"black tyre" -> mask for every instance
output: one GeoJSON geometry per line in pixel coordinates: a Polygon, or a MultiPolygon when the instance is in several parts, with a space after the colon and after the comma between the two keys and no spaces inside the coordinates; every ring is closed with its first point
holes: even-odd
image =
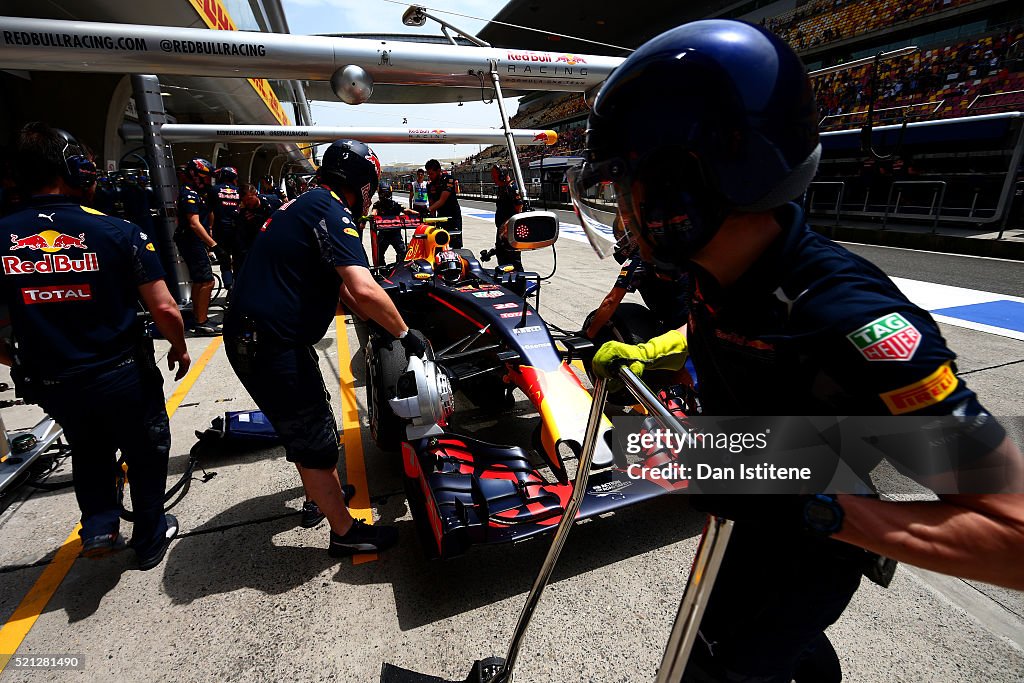
{"type": "Polygon", "coordinates": [[[407,421],[395,415],[387,401],[395,397],[398,379],[406,370],[408,363],[408,357],[402,345],[396,339],[389,342],[382,341],[380,337],[373,335],[369,340],[365,349],[367,400],[369,422],[371,435],[377,447],[386,452],[396,452],[405,437],[405,428],[407,421]]]}
{"type": "MultiPolygon", "coordinates": [[[[583,359],[587,374],[592,383],[596,380],[592,368],[593,353],[607,341],[617,341],[628,344],[638,344],[643,343],[663,332],[661,323],[649,309],[638,303],[626,302],[620,304],[605,325],[592,340],[594,344],[594,351],[583,359]]],[[[609,402],[618,405],[630,405],[636,402],[630,392],[625,389],[609,394],[609,402]]],[[[588,315],[582,328],[587,330],[596,310],[588,315]]]]}

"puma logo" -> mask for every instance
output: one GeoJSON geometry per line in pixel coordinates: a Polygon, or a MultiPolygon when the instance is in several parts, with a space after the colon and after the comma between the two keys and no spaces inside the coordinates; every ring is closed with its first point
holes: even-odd
{"type": "Polygon", "coordinates": [[[40,218],[45,218],[52,223],[54,222],[53,217],[55,214],[55,212],[48,215],[47,214],[39,213],[37,217],[40,218]]]}

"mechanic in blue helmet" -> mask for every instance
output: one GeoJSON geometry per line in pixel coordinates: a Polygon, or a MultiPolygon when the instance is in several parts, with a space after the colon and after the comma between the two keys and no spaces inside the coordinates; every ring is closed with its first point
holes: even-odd
{"type": "Polygon", "coordinates": [[[216,335],[219,331],[208,321],[209,306],[214,285],[214,279],[209,251],[219,247],[209,229],[209,206],[208,187],[213,179],[210,161],[197,157],[188,162],[183,171],[185,182],[180,184],[177,205],[177,228],[173,238],[188,270],[191,283],[191,293],[193,320],[191,326],[193,332],[200,335],[216,335]]]}
{"type": "Polygon", "coordinates": [[[319,185],[281,208],[263,225],[246,258],[244,269],[239,273],[225,322],[225,345],[228,358],[239,379],[280,436],[289,461],[295,463],[306,491],[302,526],[313,527],[326,517],[330,526],[329,556],[334,557],[385,549],[398,539],[394,527],[368,525],[351,517],[345,503],[355,490],[343,490],[338,474],[339,436],[328,393],[325,389],[314,344],[322,340],[335,318],[340,297],[345,306],[365,320],[371,319],[400,341],[410,354],[423,356],[425,342],[411,333],[393,303],[371,275],[355,222],[368,208],[379,181],[380,164],[372,150],[361,141],[341,139],[328,146],[317,172],[319,185]]]}
{"type": "Polygon", "coordinates": [[[97,558],[124,546],[119,533],[120,507],[115,474],[117,450],[128,465],[134,522],[132,544],[143,571],[159,565],[178,530],[178,520],[163,509],[171,437],[162,388],[163,379],[155,361],[152,340],[145,337],[137,318],[139,300],[145,304],[162,336],[170,342],[167,361],[180,380],[191,366],[181,316],[164,280],[164,273],[152,239],[131,223],[87,207],[96,179],[96,167],[84,148],[68,133],[36,121],[21,128],[16,153],[19,184],[30,199],[22,209],[0,220],[0,233],[11,238],[1,247],[0,299],[10,310],[15,347],[0,344],[0,362],[13,366],[11,373],[20,396],[27,402],[37,403],[60,424],[71,446],[74,490],[81,512],[82,555],[97,558]]]}
{"type": "MultiPolygon", "coordinates": [[[[885,584],[883,556],[943,573],[1023,589],[1024,470],[1021,452],[955,371],[955,358],[929,314],[911,303],[877,267],[808,229],[800,207],[791,200],[802,195],[815,173],[820,154],[814,96],[803,65],[788,45],[763,29],[738,21],[712,20],[686,24],[655,37],[632,54],[603,85],[590,116],[585,165],[572,174],[572,191],[578,214],[593,244],[612,246],[599,235],[611,221],[598,191],[611,186],[624,227],[638,242],[644,259],[667,273],[690,273],[690,316],[686,325],[638,346],[609,342],[594,357],[595,370],[607,377],[614,362],[627,362],[636,373],[652,367],[676,366],[689,351],[700,379],[704,413],[718,415],[912,415],[973,417],[948,433],[965,465],[981,462],[1003,469],[995,495],[940,495],[932,502],[885,502],[870,496],[691,496],[692,506],[738,520],[702,623],[684,681],[840,681],[839,661],[823,631],[838,619],[858,587],[863,572],[885,584]]],[[[961,472],[939,472],[936,477],[959,476],[961,472]]]]}
{"type": "Polygon", "coordinates": [[[216,244],[212,250],[220,266],[224,286],[230,291],[233,283],[233,270],[232,256],[236,247],[235,219],[240,207],[240,192],[237,184],[238,173],[236,168],[229,166],[218,168],[215,175],[216,183],[210,188],[209,201],[211,212],[209,220],[212,227],[212,236],[216,244]]]}

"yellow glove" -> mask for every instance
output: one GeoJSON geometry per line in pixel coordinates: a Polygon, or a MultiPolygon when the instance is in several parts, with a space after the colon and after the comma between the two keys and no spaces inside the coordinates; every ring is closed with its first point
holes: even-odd
{"type": "Polygon", "coordinates": [[[616,362],[621,360],[627,362],[630,370],[637,376],[641,376],[645,368],[679,370],[684,366],[687,353],[687,344],[685,336],[677,330],[671,330],[642,344],[634,345],[611,341],[602,345],[593,358],[592,367],[597,375],[607,378],[613,378],[616,362]]]}

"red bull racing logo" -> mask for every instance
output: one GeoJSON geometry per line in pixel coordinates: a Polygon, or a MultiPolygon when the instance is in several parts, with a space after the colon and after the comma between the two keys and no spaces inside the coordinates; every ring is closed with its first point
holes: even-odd
{"type": "Polygon", "coordinates": [[[13,255],[7,255],[0,258],[5,274],[16,275],[38,273],[73,273],[99,271],[97,254],[91,252],[85,253],[81,258],[75,259],[68,255],[56,253],[68,249],[87,249],[84,233],[74,236],[52,230],[46,230],[37,234],[21,237],[15,234],[11,234],[11,245],[8,251],[27,250],[44,252],[43,260],[25,260],[13,255]]]}
{"type": "Polygon", "coordinates": [[[572,66],[578,64],[586,64],[585,59],[581,57],[569,54],[565,55],[560,55],[556,57],[555,61],[556,63],[560,62],[572,66]]]}
{"type": "Polygon", "coordinates": [[[16,234],[11,234],[11,251],[22,249],[40,250],[51,253],[60,251],[69,248],[87,249],[84,232],[77,237],[52,230],[47,230],[37,234],[19,238],[16,234]]]}

